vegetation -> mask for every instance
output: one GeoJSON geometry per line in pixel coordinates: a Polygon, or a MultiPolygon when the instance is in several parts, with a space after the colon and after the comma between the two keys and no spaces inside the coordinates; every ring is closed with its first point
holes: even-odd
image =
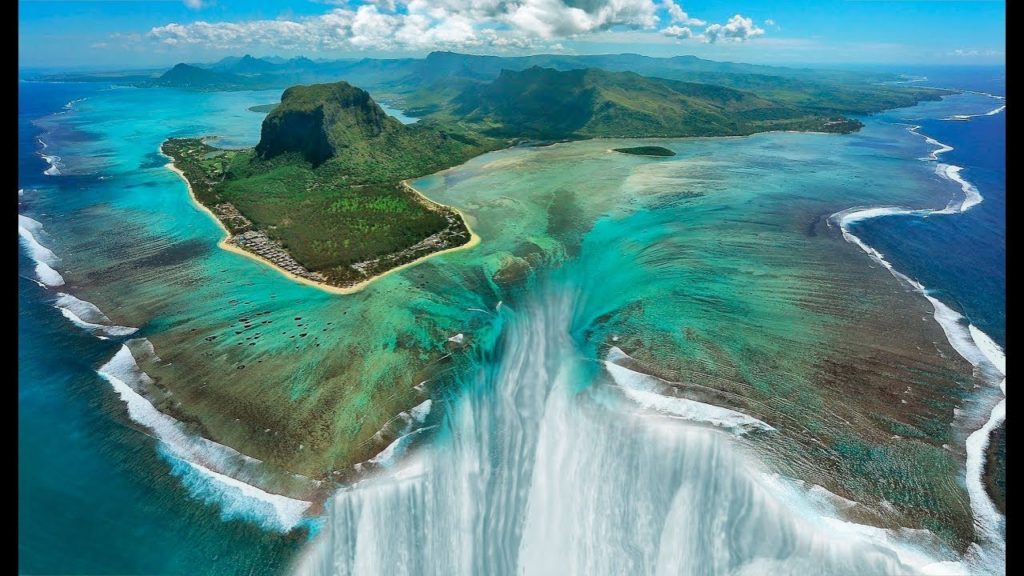
{"type": "Polygon", "coordinates": [[[234,235],[254,228],[282,246],[305,269],[322,275],[331,285],[348,286],[376,273],[438,250],[464,244],[471,236],[456,212],[427,202],[406,187],[400,181],[439,171],[486,151],[505,146],[505,142],[421,123],[407,126],[386,115],[366,92],[342,82],[334,84],[295,87],[284,92],[281,103],[265,118],[260,142],[255,149],[236,151],[217,149],[198,139],[170,139],[162,147],[186,175],[198,200],[213,210],[234,235]],[[230,218],[237,211],[241,218],[230,218]]]}
{"type": "Polygon", "coordinates": [[[658,146],[639,146],[637,147],[615,148],[614,151],[627,154],[666,157],[675,156],[675,152],[666,148],[658,146]]]}
{"type": "Polygon", "coordinates": [[[646,77],[713,85],[754,93],[761,98],[819,115],[868,114],[895,107],[912,105],[921,100],[936,99],[949,91],[892,84],[901,78],[892,73],[783,67],[710,61],[692,56],[657,58],[631,54],[599,55],[538,55],[518,57],[479,56],[446,52],[434,52],[421,59],[348,59],[332,61],[314,61],[301,57],[286,60],[280,58],[228,57],[211,64],[180,64],[158,78],[138,72],[42,75],[38,79],[110,82],[143,86],[171,86],[196,90],[239,90],[277,88],[343,79],[392,100],[405,102],[405,109],[418,118],[433,113],[468,86],[490,82],[498,78],[503,70],[518,71],[539,67],[560,71],[598,69],[610,72],[633,72],[646,77]]]}
{"type": "MultiPolygon", "coordinates": [[[[712,62],[693,57],[649,58],[635,55],[502,57],[433,53],[424,59],[313,61],[306,59],[228,58],[208,66],[181,64],[144,84],[204,90],[250,89],[326,75],[356,77],[421,119],[407,126],[384,113],[367,92],[346,82],[294,86],[284,91],[280,103],[254,106],[249,110],[266,113],[259,144],[252,150],[220,151],[198,140],[169,140],[164,147],[192,183],[198,200],[212,209],[234,235],[246,234],[237,245],[264,254],[287,254],[279,265],[304,276],[343,286],[429,253],[467,242],[470,234],[456,212],[432,204],[405,187],[401,181],[440,171],[477,155],[518,142],[566,140],[594,137],[669,137],[743,135],[772,130],[851,132],[863,124],[842,114],[870,112],[939,97],[944,91],[881,84],[893,75],[794,69],[712,62]]],[[[619,148],[630,154],[672,155],[661,147],[619,148]]]]}
{"type": "Polygon", "coordinates": [[[262,113],[268,113],[272,111],[277,107],[278,103],[271,103],[269,104],[257,105],[249,107],[248,110],[253,112],[262,113]]]}
{"type": "MultiPolygon", "coordinates": [[[[675,137],[741,135],[770,130],[825,130],[827,123],[836,120],[822,114],[771,101],[748,92],[717,86],[644,77],[631,72],[610,72],[594,69],[562,71],[535,67],[520,72],[504,71],[491,83],[470,85],[447,105],[442,114],[479,126],[484,133],[502,136],[523,136],[535,138],[626,137],[675,137]]],[[[840,126],[855,130],[860,125],[846,122],[840,126]]]]}

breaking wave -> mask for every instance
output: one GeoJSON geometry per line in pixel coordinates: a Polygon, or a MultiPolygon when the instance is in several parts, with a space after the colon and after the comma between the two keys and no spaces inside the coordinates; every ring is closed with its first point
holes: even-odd
{"type": "Polygon", "coordinates": [[[261,461],[242,454],[233,449],[189,432],[184,424],[157,409],[143,394],[153,382],[139,367],[129,345],[135,347],[145,354],[153,354],[151,343],[144,339],[137,339],[126,342],[113,357],[97,371],[114,389],[127,407],[129,418],[151,432],[160,442],[160,452],[172,463],[172,472],[181,479],[184,486],[195,498],[220,505],[224,518],[243,518],[255,521],[270,529],[289,531],[300,523],[311,503],[266,491],[256,486],[264,475],[261,461]]]}
{"type": "Polygon", "coordinates": [[[69,321],[99,338],[104,339],[127,336],[137,331],[137,328],[123,326],[111,325],[111,320],[97,307],[93,304],[64,293],[58,293],[58,299],[53,303],[69,321]]]}
{"type": "Polygon", "coordinates": [[[43,230],[42,225],[37,221],[24,215],[18,214],[19,235],[23,245],[31,258],[36,262],[35,269],[38,280],[47,286],[54,287],[65,285],[64,278],[52,267],[59,263],[59,258],[48,248],[42,245],[35,236],[43,230]]]}
{"type": "MultiPolygon", "coordinates": [[[[497,315],[504,329],[493,350],[474,350],[475,365],[446,412],[433,441],[371,477],[339,490],[330,501],[323,527],[293,568],[298,574],[490,574],[810,574],[889,574],[934,573],[958,559],[926,531],[886,530],[857,525],[822,514],[821,490],[809,491],[767,473],[717,423],[735,432],[746,426],[763,429],[768,425],[738,413],[705,404],[699,407],[666,405],[640,398],[654,410],[636,410],[613,363],[598,371],[570,335],[575,304],[568,291],[552,290],[528,302],[520,312],[505,305],[497,315]]],[[[652,394],[650,382],[625,385],[652,394]]]]}
{"type": "MultiPolygon", "coordinates": [[[[963,194],[962,198],[952,200],[942,209],[913,210],[900,207],[853,208],[833,214],[828,223],[837,223],[845,240],[858,246],[899,280],[910,286],[930,302],[934,310],[933,317],[942,328],[948,341],[957,353],[969,362],[990,386],[998,386],[1003,396],[991,409],[987,421],[966,438],[965,446],[967,455],[965,479],[978,539],[968,552],[965,561],[973,569],[989,573],[1005,573],[1005,517],[997,511],[983,485],[984,459],[990,435],[1005,419],[1005,353],[990,337],[960,314],[932,295],[924,285],[895,269],[882,253],[870,246],[850,231],[850,225],[856,222],[879,217],[895,215],[926,217],[934,215],[952,215],[964,213],[983,201],[983,197],[974,185],[961,176],[961,166],[938,163],[935,170],[938,175],[959,185],[963,194]]],[[[918,132],[919,126],[913,126],[910,131],[923,137],[927,143],[937,147],[923,161],[937,161],[941,154],[951,151],[953,147],[918,132]]],[[[1003,111],[1004,106],[986,113],[990,115],[1003,111]]]]}

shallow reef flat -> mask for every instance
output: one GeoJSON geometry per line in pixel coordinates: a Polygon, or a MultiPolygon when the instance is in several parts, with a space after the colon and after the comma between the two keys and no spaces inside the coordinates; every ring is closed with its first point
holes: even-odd
{"type": "MultiPolygon", "coordinates": [[[[774,133],[737,138],[634,141],[597,140],[491,152],[455,168],[410,183],[433,201],[456,207],[482,241],[475,249],[441,255],[378,280],[359,293],[339,296],[296,283],[258,263],[216,248],[219,228],[190,203],[183,183],[154,158],[142,171],[115,170],[115,181],[94,184],[104,200],[68,210],[66,245],[87,237],[66,255],[63,271],[71,292],[99,305],[117,325],[138,326],[157,354],[138,363],[155,381],[154,404],[205,437],[264,461],[281,475],[299,474],[331,484],[358,476],[354,466],[377,455],[403,430],[395,416],[433,397],[432,418],[440,418],[459,374],[472,367],[475,344],[492,338],[497,307],[516,307],[540,280],[578,293],[582,309],[570,333],[597,359],[613,344],[684,394],[748,414],[777,430],[748,438],[774,469],[861,503],[850,515],[876,525],[926,527],[962,548],[973,534],[967,497],[957,481],[961,467],[952,409],[973,387],[971,367],[951,349],[926,302],[843,238],[828,216],[852,206],[884,204],[931,208],[957,192],[918,159],[931,148],[901,126],[870,121],[857,135],[774,133]],[[635,144],[666,147],[676,156],[658,160],[608,151],[635,144]],[[119,230],[117,235],[88,235],[99,225],[119,230]]],[[[108,111],[106,121],[92,123],[109,137],[125,132],[128,121],[108,111]]]]}

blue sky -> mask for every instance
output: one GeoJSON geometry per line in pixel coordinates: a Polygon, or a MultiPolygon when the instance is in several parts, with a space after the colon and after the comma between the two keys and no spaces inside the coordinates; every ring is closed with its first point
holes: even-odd
{"type": "Polygon", "coordinates": [[[655,56],[690,54],[718,60],[787,64],[883,63],[888,64],[997,64],[1005,61],[1005,2],[984,0],[795,0],[779,1],[737,0],[284,0],[255,1],[235,0],[23,0],[19,2],[19,63],[31,67],[159,67],[182,61],[212,61],[227,55],[287,56],[304,55],[315,58],[418,56],[436,49],[475,53],[516,54],[550,52],[583,53],[635,52],[655,56]]]}

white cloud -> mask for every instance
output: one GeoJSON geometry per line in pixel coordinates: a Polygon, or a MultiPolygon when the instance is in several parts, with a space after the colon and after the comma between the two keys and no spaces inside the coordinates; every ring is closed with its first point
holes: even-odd
{"type": "Polygon", "coordinates": [[[689,39],[693,37],[693,33],[691,29],[687,27],[682,27],[673,25],[661,30],[664,35],[681,39],[689,39]]]}
{"type": "Polygon", "coordinates": [[[760,36],[764,34],[764,30],[756,26],[751,18],[736,14],[728,20],[726,24],[712,24],[705,29],[704,35],[704,41],[710,43],[721,41],[742,42],[760,36]]]}
{"type": "Polygon", "coordinates": [[[198,9],[203,8],[204,4],[204,0],[184,0],[185,6],[192,9],[198,9]]]}
{"type": "Polygon", "coordinates": [[[764,20],[764,24],[767,26],[774,26],[777,24],[776,23],[773,19],[769,18],[764,20]]]}
{"type": "MultiPolygon", "coordinates": [[[[169,48],[191,46],[224,50],[253,48],[315,52],[368,50],[385,51],[485,48],[504,49],[553,48],[560,40],[577,40],[609,30],[658,30],[663,22],[670,24],[660,30],[663,36],[682,39],[742,41],[765,33],[748,18],[736,15],[725,24],[711,24],[690,16],[676,0],[366,0],[361,4],[336,0],[319,0],[335,6],[320,15],[243,21],[172,23],[150,29],[145,38],[169,48]],[[706,27],[703,34],[695,34],[691,27],[706,27]]],[[[189,4],[202,5],[205,0],[186,0],[189,4]]]]}
{"type": "MultiPolygon", "coordinates": [[[[682,8],[679,4],[677,4],[672,0],[663,0],[662,4],[664,7],[672,23],[684,26],[704,26],[706,22],[699,19],[690,17],[682,8]]],[[[668,36],[673,34],[666,33],[668,36]]]]}

